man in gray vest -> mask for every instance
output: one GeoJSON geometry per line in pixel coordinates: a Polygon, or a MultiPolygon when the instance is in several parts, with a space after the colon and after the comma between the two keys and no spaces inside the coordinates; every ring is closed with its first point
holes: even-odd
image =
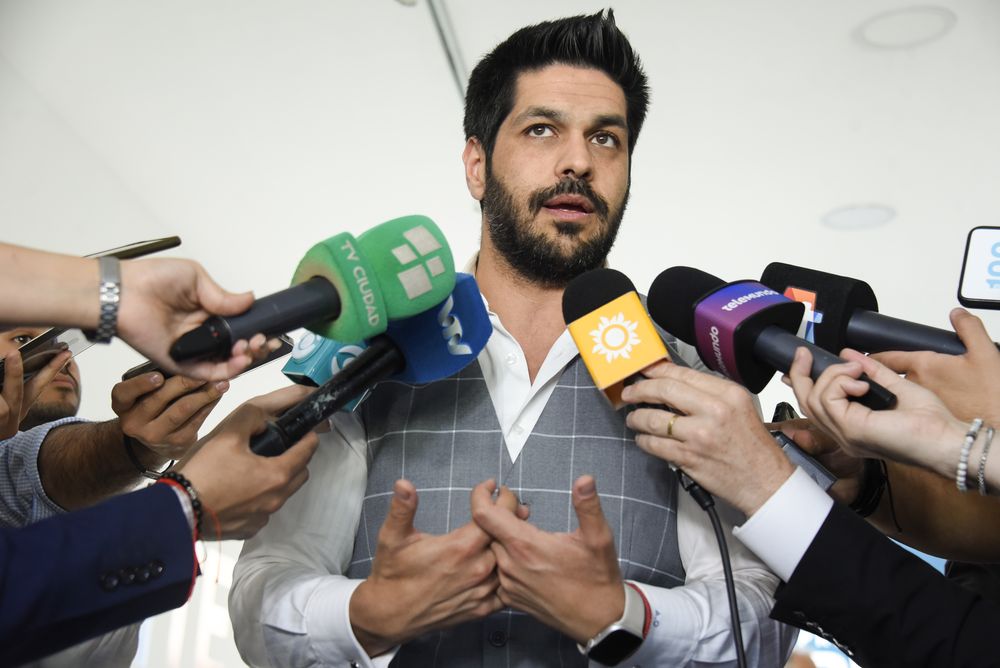
{"type": "MultiPolygon", "coordinates": [[[[668,464],[639,450],[623,418],[594,386],[562,321],[561,294],[571,278],[604,264],[625,210],[630,180],[630,159],[648,103],[646,76],[610,11],[524,27],[485,56],[471,75],[466,96],[464,165],[469,192],[481,203],[483,236],[474,271],[493,323],[493,334],[477,362],[452,378],[420,387],[391,381],[378,385],[353,416],[340,417],[310,466],[311,484],[285,506],[257,538],[247,542],[235,570],[230,609],[238,648],[248,664],[262,666],[584,666],[591,660],[641,666],[735,665],[723,571],[710,523],[694,502],[680,494],[668,464]]],[[[754,666],[782,666],[795,634],[768,618],[777,579],[744,548],[729,543],[748,658],[754,666]]],[[[678,364],[696,365],[694,351],[668,337],[666,342],[678,364]]]]}

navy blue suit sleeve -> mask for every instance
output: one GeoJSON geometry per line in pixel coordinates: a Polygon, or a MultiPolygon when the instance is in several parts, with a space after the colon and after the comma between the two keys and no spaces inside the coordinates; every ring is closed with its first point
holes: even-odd
{"type": "Polygon", "coordinates": [[[837,643],[861,666],[1000,666],[1000,648],[994,635],[1000,627],[1000,607],[951,582],[919,558],[900,547],[841,504],[835,504],[788,582],[779,587],[771,616],[837,643]]]}
{"type": "Polygon", "coordinates": [[[191,532],[176,494],[169,486],[157,484],[107,501],[87,509],[47,519],[21,529],[0,529],[0,665],[18,665],[183,604],[190,594],[196,566],[191,532]]]}

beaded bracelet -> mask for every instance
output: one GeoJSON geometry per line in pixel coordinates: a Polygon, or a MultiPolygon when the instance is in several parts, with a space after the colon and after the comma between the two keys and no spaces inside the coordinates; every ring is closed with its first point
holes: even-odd
{"type": "Polygon", "coordinates": [[[985,442],[980,460],[978,472],[978,479],[979,493],[985,497],[988,493],[985,476],[985,472],[987,460],[994,434],[994,427],[988,427],[986,435],[985,442]]]}
{"type": "Polygon", "coordinates": [[[967,481],[968,479],[968,462],[971,450],[981,428],[983,424],[983,419],[977,418],[972,421],[963,442],[960,453],[960,457],[956,471],[956,485],[958,490],[963,493],[968,491],[967,481]]]}
{"type": "Polygon", "coordinates": [[[194,488],[190,481],[184,476],[176,471],[168,470],[161,475],[159,482],[165,482],[172,481],[182,487],[190,499],[195,518],[195,538],[201,537],[201,529],[203,514],[203,510],[202,505],[194,488]]]}

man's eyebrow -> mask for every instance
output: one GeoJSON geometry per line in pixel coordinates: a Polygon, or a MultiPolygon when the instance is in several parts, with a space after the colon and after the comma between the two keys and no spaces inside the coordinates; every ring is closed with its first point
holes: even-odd
{"type": "Polygon", "coordinates": [[[514,119],[514,123],[518,124],[532,118],[544,118],[558,122],[565,120],[566,116],[563,112],[546,107],[538,106],[534,106],[528,108],[514,119]]]}
{"type": "Polygon", "coordinates": [[[618,127],[627,131],[628,127],[626,119],[622,116],[617,114],[599,115],[595,121],[595,127],[618,127]]]}
{"type": "MultiPolygon", "coordinates": [[[[540,106],[535,106],[529,108],[514,118],[514,124],[518,125],[531,119],[540,118],[551,120],[555,122],[563,122],[567,120],[567,115],[563,112],[551,108],[540,106]]],[[[604,114],[596,117],[591,126],[595,128],[606,127],[617,127],[627,131],[628,127],[626,119],[622,116],[618,114],[604,114]]]]}

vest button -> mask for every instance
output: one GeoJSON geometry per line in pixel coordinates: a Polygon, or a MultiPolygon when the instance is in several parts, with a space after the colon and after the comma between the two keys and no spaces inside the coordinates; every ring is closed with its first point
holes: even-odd
{"type": "Polygon", "coordinates": [[[504,646],[507,641],[507,634],[501,630],[494,630],[488,634],[488,640],[491,645],[498,648],[504,646]]]}

